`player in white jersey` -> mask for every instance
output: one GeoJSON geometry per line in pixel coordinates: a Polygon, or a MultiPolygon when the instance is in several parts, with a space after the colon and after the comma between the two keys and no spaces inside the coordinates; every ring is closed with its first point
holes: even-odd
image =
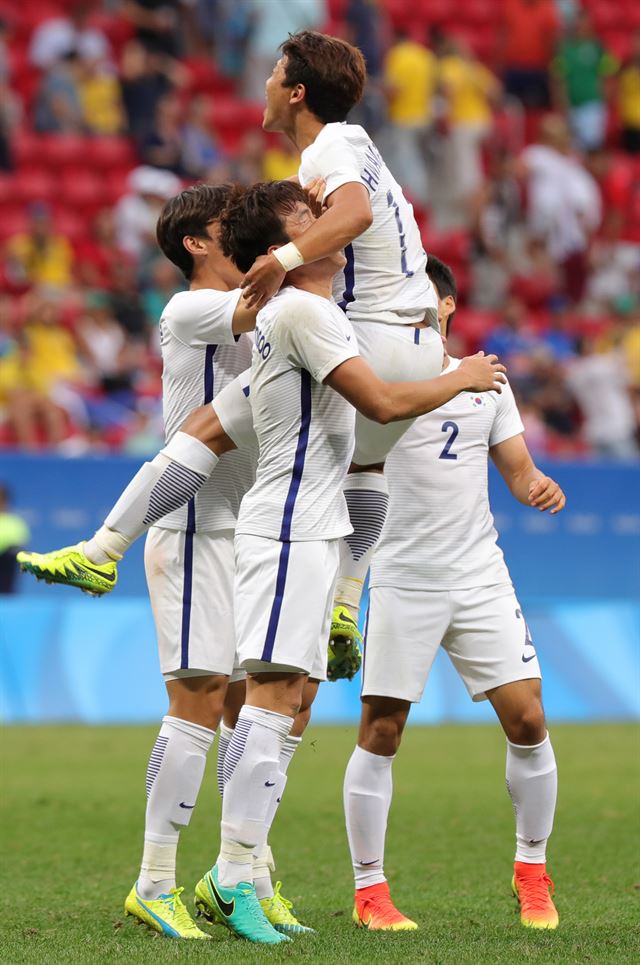
{"type": "MultiPolygon", "coordinates": [[[[444,647],[473,700],[490,699],[507,737],[507,784],[516,816],[515,892],[520,896],[522,924],[537,928],[555,928],[559,918],[549,894],[545,847],[552,828],[558,776],[541,703],[540,670],[534,646],[500,549],[488,499],[487,456],[491,456],[515,498],[526,505],[556,514],[566,502],[560,486],[534,466],[523,437],[523,426],[509,385],[500,395],[465,393],[417,420],[392,453],[387,466],[391,494],[388,518],[372,562],[362,687],[362,715],[358,743],[347,769],[344,788],[346,820],[356,884],[354,922],[370,929],[392,930],[417,927],[393,907],[383,869],[385,835],[392,790],[391,769],[412,702],[419,702],[439,645],[444,647]]],[[[449,268],[431,257],[428,266],[438,294],[443,332],[455,307],[455,282],[449,268]]],[[[445,356],[445,374],[456,370],[459,361],[445,356]]]]}
{"type": "MultiPolygon", "coordinates": [[[[247,696],[226,754],[221,851],[217,863],[197,888],[197,900],[230,929],[255,942],[269,941],[256,906],[250,858],[265,834],[277,785],[281,751],[297,714],[307,678],[325,678],[326,644],[339,556],[338,541],[352,529],[342,487],[353,447],[354,408],[383,423],[416,415],[458,393],[464,384],[500,391],[503,376],[495,358],[468,358],[455,373],[425,382],[384,383],[359,356],[352,324],[330,299],[332,276],[345,260],[340,252],[288,273],[287,286],[258,313],[250,383],[251,406],[259,448],[256,482],[243,501],[236,529],[235,608],[239,664],[248,672],[247,696]]],[[[254,185],[226,209],[221,220],[222,247],[242,270],[250,266],[254,256],[295,240],[314,220],[301,188],[288,182],[254,185]]]]}
{"type": "MultiPolygon", "coordinates": [[[[286,269],[327,256],[339,246],[345,250],[346,264],[334,279],[333,296],[355,326],[360,352],[379,377],[393,382],[437,377],[442,365],[442,346],[439,334],[436,296],[425,270],[427,260],[412,207],[364,128],[346,123],[347,114],[361,99],[367,73],[361,51],[344,41],[312,31],[300,31],[281,44],[282,55],[267,82],[263,129],[285,133],[301,153],[298,177],[303,187],[316,178],[324,179],[326,212],[293,243],[274,253],[258,258],[242,282],[250,304],[261,306],[281,285],[286,269]]],[[[405,420],[382,426],[359,413],[356,418],[356,443],[345,491],[354,532],[341,545],[341,563],[332,636],[353,639],[363,583],[387,511],[388,489],[383,470],[386,457],[411,423],[405,420]]]]}

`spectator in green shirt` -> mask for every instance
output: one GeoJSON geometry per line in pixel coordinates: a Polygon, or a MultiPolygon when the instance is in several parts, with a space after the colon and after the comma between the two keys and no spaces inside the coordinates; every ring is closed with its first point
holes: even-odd
{"type": "Polygon", "coordinates": [[[8,489],[0,483],[0,594],[14,592],[18,567],[15,559],[17,551],[25,547],[30,539],[30,531],[25,521],[17,515],[9,511],[9,494],[8,489]]]}
{"type": "Polygon", "coordinates": [[[578,146],[586,151],[600,148],[605,140],[607,116],[605,81],[616,73],[618,66],[617,61],[605,49],[594,33],[589,15],[585,10],[577,14],[573,30],[560,46],[558,53],[551,66],[556,96],[560,106],[568,112],[570,124],[578,146]]]}

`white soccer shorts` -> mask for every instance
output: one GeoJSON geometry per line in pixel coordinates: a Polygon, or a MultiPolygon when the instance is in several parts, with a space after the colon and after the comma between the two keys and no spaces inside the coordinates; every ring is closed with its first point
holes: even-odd
{"type": "Polygon", "coordinates": [[[238,534],[235,541],[236,553],[235,606],[239,665],[249,672],[281,671],[307,673],[314,680],[326,680],[327,652],[334,592],[339,562],[339,540],[284,542],[257,536],[238,534]]]}
{"type": "Polygon", "coordinates": [[[251,369],[247,369],[239,375],[218,394],[211,404],[225,432],[232,440],[238,449],[257,446],[257,440],[253,424],[253,417],[249,395],[251,369]]]}
{"type": "MultiPolygon", "coordinates": [[[[401,382],[431,379],[441,374],[443,361],[443,348],[441,335],[432,328],[416,328],[412,326],[358,321],[353,325],[357,335],[359,352],[379,377],[389,382],[401,382]]],[[[372,465],[384,462],[394,445],[410,427],[414,420],[404,420],[384,425],[374,422],[357,413],[356,418],[353,463],[362,466],[372,465]]]]}
{"type": "Polygon", "coordinates": [[[457,590],[426,591],[385,586],[371,588],[364,654],[362,696],[387,696],[416,703],[421,700],[428,676],[439,646],[444,648],[474,701],[486,699],[487,690],[515,681],[542,677],[539,664],[526,622],[511,583],[457,590]]]}
{"type": "Polygon", "coordinates": [[[144,556],[146,577],[156,630],[161,671],[165,679],[211,674],[229,675],[234,681],[245,676],[237,667],[234,672],[236,645],[233,603],[234,559],[234,532],[230,530],[207,533],[190,533],[152,527],[147,536],[144,556]]]}

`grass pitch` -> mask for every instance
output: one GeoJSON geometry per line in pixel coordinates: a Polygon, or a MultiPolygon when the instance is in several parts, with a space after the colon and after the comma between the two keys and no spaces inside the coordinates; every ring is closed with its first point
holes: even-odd
{"type": "MultiPolygon", "coordinates": [[[[311,727],[291,767],[289,785],[271,837],[285,894],[293,900],[302,920],[319,930],[283,948],[267,949],[236,940],[222,928],[212,928],[212,943],[177,942],[158,936],[123,918],[122,903],[136,876],[141,851],[146,760],[157,728],[10,727],[2,735],[2,916],[0,920],[0,962],[5,963],[161,963],[178,961],[228,963],[289,962],[403,965],[407,963],[634,962],[640,961],[638,837],[640,806],[638,730],[632,726],[553,726],[553,738],[560,771],[559,805],[549,859],[561,921],[556,933],[522,930],[510,892],[513,833],[511,806],[504,788],[504,741],[497,727],[446,727],[409,729],[394,768],[395,796],[390,819],[386,868],[398,906],[421,925],[418,933],[378,934],[357,930],[351,925],[352,887],[341,806],[342,776],[355,739],[354,727],[311,727]]],[[[197,810],[179,848],[179,882],[192,909],[192,887],[216,857],[219,805],[210,765],[197,810]]]]}

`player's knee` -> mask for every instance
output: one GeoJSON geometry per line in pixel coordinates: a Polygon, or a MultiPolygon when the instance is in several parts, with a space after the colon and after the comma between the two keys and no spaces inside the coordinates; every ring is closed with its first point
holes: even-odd
{"type": "Polygon", "coordinates": [[[225,432],[214,409],[208,404],[193,410],[187,417],[181,427],[181,431],[197,439],[219,455],[236,447],[225,432]]]}
{"type": "Polygon", "coordinates": [[[537,700],[532,700],[521,709],[523,710],[508,723],[507,736],[512,743],[526,746],[540,743],[545,739],[546,729],[544,712],[541,702],[537,700]]]}
{"type": "Polygon", "coordinates": [[[372,753],[384,756],[391,756],[396,753],[399,747],[404,727],[404,719],[397,714],[373,718],[368,722],[366,731],[361,742],[365,749],[372,753]]]}

